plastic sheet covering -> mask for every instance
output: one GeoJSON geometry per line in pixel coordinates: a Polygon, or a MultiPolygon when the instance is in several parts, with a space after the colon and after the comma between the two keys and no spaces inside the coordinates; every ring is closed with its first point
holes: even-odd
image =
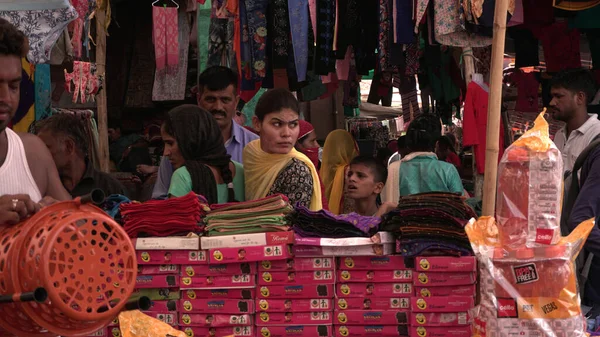
{"type": "Polygon", "coordinates": [[[531,248],[525,246],[512,250],[502,244],[502,237],[494,219],[490,217],[482,217],[478,221],[472,220],[465,228],[479,263],[480,279],[480,305],[474,309],[473,337],[507,337],[511,336],[530,337],[573,337],[586,336],[586,323],[581,311],[575,266],[574,262],[594,225],[594,221],[590,220],[582,223],[567,237],[560,238],[555,245],[541,245],[531,248]]]}
{"type": "Polygon", "coordinates": [[[535,120],[535,126],[516,141],[505,151],[498,168],[498,185],[496,205],[497,205],[496,215],[498,223],[499,238],[502,244],[511,249],[517,249],[526,246],[531,248],[541,245],[557,243],[560,238],[560,209],[562,202],[562,188],[563,164],[561,154],[549,137],[548,124],[543,117],[545,110],[535,120]]]}
{"type": "Polygon", "coordinates": [[[165,323],[159,320],[146,315],[137,309],[132,311],[124,311],[119,314],[119,320],[121,333],[122,337],[163,337],[167,336],[174,337],[188,337],[185,333],[177,330],[165,323]]]}

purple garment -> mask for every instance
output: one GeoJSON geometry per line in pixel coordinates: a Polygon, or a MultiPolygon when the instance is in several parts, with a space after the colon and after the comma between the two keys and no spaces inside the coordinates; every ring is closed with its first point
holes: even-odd
{"type": "Polygon", "coordinates": [[[321,237],[334,238],[357,237],[369,237],[375,234],[379,229],[380,219],[376,217],[364,216],[353,213],[342,215],[335,215],[327,210],[311,211],[307,208],[300,205],[295,205],[295,211],[290,218],[293,225],[292,229],[298,234],[303,237],[321,237]]]}
{"type": "MultiPolygon", "coordinates": [[[[232,122],[233,134],[232,138],[225,144],[227,152],[231,157],[231,160],[239,163],[243,163],[242,156],[244,147],[250,142],[259,138],[260,137],[234,122],[232,122]]],[[[153,189],[152,198],[157,198],[168,193],[171,180],[174,170],[167,157],[163,157],[160,164],[158,174],[157,180],[153,189]]]]}
{"type": "Polygon", "coordinates": [[[397,39],[394,43],[399,44],[412,44],[415,40],[415,34],[413,33],[414,23],[412,18],[413,14],[413,0],[398,0],[396,4],[396,18],[395,27],[397,39]]]}

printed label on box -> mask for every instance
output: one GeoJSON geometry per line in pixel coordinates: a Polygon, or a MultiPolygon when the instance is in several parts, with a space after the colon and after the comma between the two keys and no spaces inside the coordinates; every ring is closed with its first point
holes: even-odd
{"type": "Polygon", "coordinates": [[[444,287],[425,287],[415,286],[415,295],[422,297],[433,297],[444,296],[476,296],[476,285],[462,285],[464,286],[444,287]]]}
{"type": "Polygon", "coordinates": [[[212,276],[197,276],[191,277],[183,276],[180,283],[181,289],[191,289],[233,287],[246,287],[256,285],[255,275],[243,274],[245,275],[234,275],[212,276]]]}
{"type": "Polygon", "coordinates": [[[337,280],[341,282],[375,282],[380,283],[399,282],[403,281],[408,282],[412,281],[413,277],[412,270],[341,270],[337,272],[337,280]]]}
{"type": "Polygon", "coordinates": [[[363,337],[367,336],[380,337],[393,337],[400,336],[404,337],[408,336],[408,325],[372,325],[362,326],[358,325],[354,326],[348,325],[340,325],[335,327],[335,337],[363,337]]]}
{"type": "Polygon", "coordinates": [[[253,288],[241,289],[215,289],[193,290],[185,290],[181,291],[182,295],[181,298],[194,300],[195,299],[248,299],[254,299],[256,294],[256,290],[253,286],[253,288]]]}
{"type": "Polygon", "coordinates": [[[302,298],[306,299],[315,298],[333,298],[334,294],[332,284],[321,284],[319,285],[301,285],[279,286],[260,286],[258,289],[258,298],[271,299],[302,298]]]}
{"type": "Polygon", "coordinates": [[[334,272],[329,270],[317,270],[319,271],[299,272],[292,271],[288,272],[271,272],[267,271],[263,272],[259,275],[258,284],[261,285],[285,285],[322,284],[334,284],[334,272]]]}
{"type": "Polygon", "coordinates": [[[193,237],[155,237],[137,238],[132,240],[134,244],[136,250],[196,250],[196,251],[200,249],[200,242],[198,236],[193,237]]]}
{"type": "Polygon", "coordinates": [[[294,244],[294,233],[291,231],[286,231],[284,232],[256,233],[252,234],[245,234],[209,237],[201,237],[200,241],[202,249],[232,248],[236,248],[257,246],[280,245],[294,244]]]}
{"type": "Polygon", "coordinates": [[[147,297],[151,300],[178,300],[181,298],[179,288],[174,288],[142,289],[134,289],[134,292],[130,298],[136,300],[143,296],[147,297]]]}
{"type": "Polygon", "coordinates": [[[460,337],[471,336],[472,331],[470,326],[446,327],[439,327],[417,326],[412,326],[410,330],[410,335],[418,337],[460,337]]]}
{"type": "Polygon", "coordinates": [[[402,256],[354,256],[350,257],[338,257],[338,269],[343,270],[401,270],[408,269],[405,264],[402,256]]]}
{"type": "Polygon", "coordinates": [[[362,297],[366,296],[383,297],[398,297],[413,296],[413,287],[412,283],[338,283],[336,286],[336,295],[339,297],[362,297]]]}
{"type": "Polygon", "coordinates": [[[169,264],[164,265],[138,265],[138,275],[159,275],[163,274],[168,275],[179,275],[180,269],[180,265],[169,264]]]}
{"type": "Polygon", "coordinates": [[[320,312],[293,312],[275,313],[261,312],[256,315],[257,324],[264,325],[295,325],[332,324],[332,313],[329,311],[322,311],[320,312]]]}
{"type": "Polygon", "coordinates": [[[477,264],[475,256],[468,256],[466,257],[417,257],[415,261],[416,271],[434,272],[477,272],[477,264]]]}
{"type": "Polygon", "coordinates": [[[336,311],[334,314],[334,324],[353,325],[392,325],[401,324],[406,325],[408,322],[409,311],[395,311],[391,310],[387,311],[352,310],[336,311]]]}
{"type": "Polygon", "coordinates": [[[218,300],[194,299],[196,300],[180,300],[180,306],[181,310],[180,313],[191,313],[238,314],[250,314],[254,313],[254,301],[246,300],[222,299],[218,300]]]}
{"type": "Polygon", "coordinates": [[[177,313],[175,312],[161,312],[147,311],[143,311],[143,313],[149,316],[157,319],[163,322],[172,326],[175,326],[177,323],[177,313]]]}
{"type": "Polygon", "coordinates": [[[217,276],[230,275],[253,274],[257,274],[257,264],[254,262],[250,263],[241,263],[221,264],[199,265],[192,265],[182,266],[181,270],[183,275],[190,277],[199,276],[217,276]]]}
{"type": "Polygon", "coordinates": [[[267,271],[301,271],[324,270],[334,270],[334,258],[330,257],[322,257],[306,258],[298,257],[292,259],[273,261],[262,261],[259,265],[258,269],[260,272],[267,271]]]}
{"type": "Polygon", "coordinates": [[[177,287],[180,285],[179,280],[179,276],[175,275],[138,275],[136,278],[136,288],[140,289],[149,288],[164,288],[177,287]]]}
{"type": "Polygon", "coordinates": [[[471,324],[472,320],[471,316],[467,312],[451,313],[411,313],[410,325],[437,326],[455,326],[466,325],[471,324]]]}
{"type": "Polygon", "coordinates": [[[151,301],[151,305],[148,311],[163,312],[179,311],[178,310],[178,301],[176,300],[160,300],[158,301],[151,301]]]}
{"type": "Polygon", "coordinates": [[[240,262],[251,262],[269,260],[282,260],[292,257],[289,246],[285,245],[274,245],[272,246],[251,247],[237,248],[221,248],[209,250],[209,258],[211,264],[231,263],[240,262]]]}
{"type": "Polygon", "coordinates": [[[217,336],[252,337],[254,336],[254,331],[253,326],[238,326],[234,327],[223,327],[219,328],[211,327],[187,327],[182,330],[188,337],[194,337],[217,336]]]}
{"type": "Polygon", "coordinates": [[[217,327],[233,326],[242,325],[252,325],[253,323],[252,315],[234,315],[212,314],[200,314],[184,313],[180,313],[180,317],[179,321],[180,325],[185,326],[217,327]]]}
{"type": "Polygon", "coordinates": [[[294,256],[304,257],[319,256],[381,256],[390,255],[395,252],[395,244],[371,244],[373,245],[353,246],[328,246],[324,247],[318,246],[302,246],[296,245],[292,246],[292,249],[294,256]]]}
{"type": "Polygon", "coordinates": [[[434,272],[430,273],[426,272],[415,272],[413,282],[415,285],[424,286],[434,287],[441,286],[451,286],[468,285],[475,284],[477,277],[476,273],[472,272],[467,273],[459,272],[455,273],[449,272],[437,272],[439,273],[434,272]]]}
{"type": "Polygon", "coordinates": [[[207,264],[208,262],[206,251],[198,250],[200,251],[174,250],[151,250],[149,251],[137,251],[136,254],[138,264],[147,265],[154,265],[173,264],[177,265],[190,264],[207,264]]]}
{"type": "Polygon", "coordinates": [[[256,299],[256,307],[257,311],[274,313],[275,312],[299,312],[322,311],[332,310],[332,299],[316,298],[314,299],[256,299]]]}
{"type": "Polygon", "coordinates": [[[257,337],[330,337],[332,334],[332,325],[312,325],[276,326],[265,326],[259,325],[256,327],[257,331],[257,337]]]}
{"type": "Polygon", "coordinates": [[[392,298],[364,297],[366,298],[358,297],[354,298],[350,297],[351,298],[340,298],[336,299],[336,309],[345,310],[377,310],[410,309],[410,297],[392,298]]]}
{"type": "Polygon", "coordinates": [[[454,296],[452,297],[429,297],[431,298],[413,297],[411,300],[411,307],[412,311],[425,312],[462,312],[470,310],[474,307],[474,297],[464,297],[454,296]]]}

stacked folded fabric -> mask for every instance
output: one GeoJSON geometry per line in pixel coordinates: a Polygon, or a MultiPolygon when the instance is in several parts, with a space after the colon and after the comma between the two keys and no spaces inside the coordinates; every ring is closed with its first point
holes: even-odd
{"type": "Polygon", "coordinates": [[[233,235],[239,234],[268,232],[285,231],[289,230],[288,222],[286,217],[293,209],[290,205],[288,199],[284,196],[278,194],[261,199],[250,201],[224,204],[210,205],[211,210],[204,220],[206,224],[205,231],[208,236],[233,235]]]}
{"type": "Polygon", "coordinates": [[[465,226],[471,218],[477,217],[475,213],[471,207],[467,205],[462,197],[455,194],[441,193],[428,193],[408,196],[400,198],[398,208],[386,215],[382,221],[381,226],[382,231],[390,231],[398,234],[397,247],[396,251],[404,256],[411,257],[422,255],[452,255],[461,256],[473,254],[470,243],[464,230],[465,226]]]}
{"type": "Polygon", "coordinates": [[[299,205],[295,207],[295,211],[290,217],[293,227],[294,232],[303,237],[339,238],[356,237],[370,237],[374,235],[378,232],[379,228],[380,219],[375,217],[363,216],[353,213],[341,215],[336,215],[326,210],[312,211],[303,206],[299,205]]]}
{"type": "Polygon", "coordinates": [[[124,229],[132,239],[141,235],[161,237],[181,234],[185,235],[191,232],[199,233],[203,231],[203,225],[201,221],[205,214],[210,210],[204,197],[191,193],[183,197],[160,200],[152,200],[142,203],[136,202],[120,204],[120,210],[124,229]]]}

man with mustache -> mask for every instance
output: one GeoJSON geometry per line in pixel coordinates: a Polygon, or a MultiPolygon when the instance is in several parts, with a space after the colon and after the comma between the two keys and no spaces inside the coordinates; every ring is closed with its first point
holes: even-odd
{"type": "Polygon", "coordinates": [[[20,88],[22,76],[21,58],[26,56],[28,49],[28,43],[24,34],[6,20],[0,18],[0,226],[14,224],[23,220],[38,210],[41,202],[45,204],[60,200],[70,200],[70,195],[61,184],[53,159],[45,145],[39,138],[34,135],[26,133],[17,133],[8,128],[9,123],[15,115],[20,101],[20,88]]]}
{"type": "MultiPolygon", "coordinates": [[[[238,76],[234,71],[229,68],[221,66],[214,66],[208,68],[200,74],[198,81],[197,100],[198,106],[210,112],[215,118],[221,130],[227,152],[233,161],[242,162],[242,152],[247,143],[259,138],[258,136],[233,121],[239,100],[238,91],[238,76]]],[[[167,194],[169,189],[171,178],[174,170],[169,161],[163,158],[160,165],[157,181],[154,188],[152,196],[154,198],[167,194]]]]}

